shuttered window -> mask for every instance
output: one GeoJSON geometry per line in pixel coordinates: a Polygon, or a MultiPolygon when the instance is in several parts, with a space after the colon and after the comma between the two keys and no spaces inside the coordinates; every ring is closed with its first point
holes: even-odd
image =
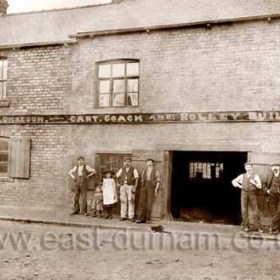
{"type": "Polygon", "coordinates": [[[11,140],[10,161],[10,177],[17,178],[29,178],[30,166],[30,139],[26,137],[12,137],[11,140]]]}
{"type": "Polygon", "coordinates": [[[0,137],[0,177],[4,178],[8,177],[15,178],[29,178],[30,168],[30,139],[27,137],[14,137],[10,138],[4,137],[0,137]]]}
{"type": "Polygon", "coordinates": [[[6,177],[8,176],[9,158],[9,138],[0,137],[0,177],[6,177]]]}

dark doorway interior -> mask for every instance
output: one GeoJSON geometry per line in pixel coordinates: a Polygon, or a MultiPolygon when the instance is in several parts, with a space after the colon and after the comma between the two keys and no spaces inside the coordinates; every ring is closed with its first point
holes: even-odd
{"type": "Polygon", "coordinates": [[[179,152],[175,151],[173,155],[172,186],[171,197],[171,213],[175,219],[189,221],[201,221],[211,223],[240,224],[240,190],[232,186],[231,181],[238,175],[244,171],[244,164],[247,159],[247,153],[241,152],[179,152]]]}

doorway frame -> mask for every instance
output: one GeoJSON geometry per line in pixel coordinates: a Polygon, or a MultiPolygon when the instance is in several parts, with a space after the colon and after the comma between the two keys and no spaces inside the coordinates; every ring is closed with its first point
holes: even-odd
{"type": "Polygon", "coordinates": [[[171,211],[171,196],[172,188],[173,154],[175,152],[234,152],[242,152],[247,153],[247,160],[249,160],[253,152],[261,152],[261,145],[248,145],[240,144],[240,145],[231,143],[230,145],[222,144],[216,144],[208,145],[210,144],[200,145],[175,145],[171,148],[169,148],[170,145],[166,145],[162,146],[162,150],[164,150],[164,154],[163,169],[165,175],[163,184],[167,187],[164,192],[163,203],[163,220],[174,220],[171,211]]]}

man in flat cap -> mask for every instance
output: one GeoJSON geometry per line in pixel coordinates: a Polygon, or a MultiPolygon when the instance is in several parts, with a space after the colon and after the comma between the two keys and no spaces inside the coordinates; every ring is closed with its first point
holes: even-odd
{"type": "Polygon", "coordinates": [[[74,208],[73,213],[72,211],[71,215],[79,214],[79,212],[83,215],[87,215],[87,197],[88,179],[96,173],[95,169],[85,163],[85,161],[84,157],[80,156],[77,159],[77,165],[74,166],[69,172],[70,177],[74,180],[75,184],[74,208]],[[79,204],[79,199],[81,195],[82,201],[81,210],[79,204]]]}
{"type": "Polygon", "coordinates": [[[141,184],[142,184],[141,189],[139,210],[139,214],[138,218],[136,222],[139,223],[150,223],[151,221],[151,215],[153,203],[159,189],[161,178],[160,172],[154,167],[154,160],[152,159],[147,159],[146,162],[146,169],[142,171],[141,184]]]}
{"type": "Polygon", "coordinates": [[[259,176],[253,172],[252,164],[248,162],[244,164],[244,166],[246,173],[241,174],[232,181],[232,185],[235,187],[241,188],[241,206],[242,222],[242,226],[243,230],[247,232],[250,230],[249,225],[249,204],[251,207],[252,213],[255,223],[256,227],[259,232],[263,232],[260,225],[260,219],[258,206],[257,201],[257,190],[262,188],[261,180],[259,176]]]}
{"type": "Polygon", "coordinates": [[[264,190],[266,191],[266,192],[269,196],[269,203],[272,213],[272,222],[270,230],[271,235],[272,234],[278,234],[280,229],[280,164],[273,164],[271,167],[273,174],[273,176],[270,184],[268,188],[264,190]]]}
{"type": "Polygon", "coordinates": [[[130,221],[134,222],[135,220],[135,195],[136,189],[138,184],[139,176],[137,169],[132,166],[131,162],[131,158],[126,158],[124,161],[124,166],[117,172],[116,177],[117,179],[117,183],[120,184],[120,202],[121,206],[120,212],[121,210],[121,216],[120,220],[123,221],[127,219],[127,217],[130,221]]]}

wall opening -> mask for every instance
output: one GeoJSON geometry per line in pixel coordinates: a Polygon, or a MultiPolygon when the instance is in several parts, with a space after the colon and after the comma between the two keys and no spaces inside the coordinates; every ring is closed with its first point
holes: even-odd
{"type": "Polygon", "coordinates": [[[238,175],[244,171],[244,164],[247,160],[247,152],[197,152],[173,151],[171,200],[171,212],[174,219],[185,221],[202,221],[208,223],[239,224],[241,219],[240,210],[240,190],[232,186],[231,181],[238,175]]]}

